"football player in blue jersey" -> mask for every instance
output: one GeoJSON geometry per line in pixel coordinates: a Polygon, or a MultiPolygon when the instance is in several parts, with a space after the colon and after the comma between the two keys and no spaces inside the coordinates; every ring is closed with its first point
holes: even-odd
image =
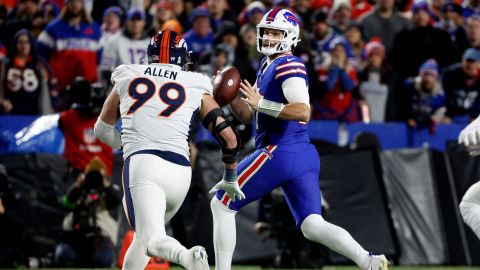
{"type": "Polygon", "coordinates": [[[277,187],[281,187],[297,224],[307,239],[320,243],[351,259],[362,269],[388,269],[388,261],[384,255],[371,255],[358,244],[347,231],[324,220],[321,215],[321,199],[319,185],[320,159],[315,147],[311,144],[308,136],[306,123],[310,117],[310,109],[308,91],[308,79],[305,65],[301,59],[292,55],[291,51],[299,41],[299,21],[293,13],[285,9],[275,8],[266,13],[257,27],[257,50],[265,55],[257,72],[257,82],[252,86],[245,80],[241,85],[241,91],[245,97],[235,99],[231,104],[233,112],[243,122],[248,123],[255,117],[257,127],[256,144],[257,150],[241,162],[237,168],[238,181],[231,184],[220,181],[211,191],[217,193],[211,202],[214,224],[214,241],[216,264],[216,270],[229,270],[236,242],[235,215],[243,206],[262,197],[277,187]],[[242,200],[237,200],[237,194],[239,198],[246,197],[242,200]]]}

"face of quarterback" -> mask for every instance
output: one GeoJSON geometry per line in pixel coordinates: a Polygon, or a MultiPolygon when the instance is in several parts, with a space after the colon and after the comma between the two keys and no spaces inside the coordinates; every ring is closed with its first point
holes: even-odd
{"type": "Polygon", "coordinates": [[[262,39],[263,37],[262,47],[267,48],[273,48],[280,43],[284,36],[284,32],[280,30],[265,28],[263,34],[262,39]]]}

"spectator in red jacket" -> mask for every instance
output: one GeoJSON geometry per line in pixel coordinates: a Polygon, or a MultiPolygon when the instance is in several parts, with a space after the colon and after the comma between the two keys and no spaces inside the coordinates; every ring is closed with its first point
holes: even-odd
{"type": "Polygon", "coordinates": [[[57,111],[65,109],[69,107],[65,97],[65,88],[75,77],[80,76],[84,77],[90,82],[95,82],[97,79],[97,67],[101,33],[99,26],[95,23],[91,21],[84,8],[83,0],[67,0],[60,17],[49,24],[39,37],[37,45],[40,55],[47,59],[58,79],[60,92],[59,96],[55,101],[54,106],[57,111]]]}
{"type": "Polygon", "coordinates": [[[348,54],[349,46],[345,39],[341,38],[336,38],[331,42],[330,49],[331,62],[328,69],[320,69],[319,74],[321,97],[319,101],[314,101],[314,119],[324,119],[342,121],[350,123],[361,120],[357,104],[352,96],[352,92],[357,84],[356,72],[352,64],[348,58],[348,54]]]}
{"type": "Polygon", "coordinates": [[[94,156],[98,156],[106,165],[106,175],[109,176],[112,174],[113,161],[113,153],[112,148],[95,137],[93,130],[99,112],[98,108],[101,108],[102,104],[94,101],[102,100],[101,94],[97,99],[93,99],[92,88],[89,82],[83,78],[79,77],[68,87],[68,92],[72,102],[72,107],[68,110],[64,111],[60,113],[59,126],[63,132],[65,137],[65,147],[64,156],[70,166],[72,175],[75,178],[79,173],[84,172],[88,163],[94,156]]]}

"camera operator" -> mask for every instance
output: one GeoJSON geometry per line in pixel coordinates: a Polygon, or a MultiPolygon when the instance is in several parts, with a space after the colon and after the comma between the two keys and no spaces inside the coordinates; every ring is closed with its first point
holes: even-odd
{"type": "Polygon", "coordinates": [[[55,262],[57,266],[66,267],[113,267],[115,260],[115,247],[117,243],[118,227],[118,223],[109,213],[110,210],[115,210],[121,201],[122,195],[119,186],[111,182],[105,175],[105,165],[101,159],[96,156],[88,163],[85,173],[79,175],[74,183],[68,190],[66,194],[63,198],[63,205],[70,210],[63,222],[63,228],[64,232],[62,241],[57,247],[55,253],[55,262]]]}

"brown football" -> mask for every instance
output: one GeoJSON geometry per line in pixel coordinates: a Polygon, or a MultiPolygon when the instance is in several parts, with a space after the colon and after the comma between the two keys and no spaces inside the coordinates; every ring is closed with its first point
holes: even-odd
{"type": "Polygon", "coordinates": [[[230,103],[238,94],[241,81],[240,75],[238,71],[235,67],[227,67],[220,71],[216,76],[213,82],[213,93],[215,101],[222,107],[230,103]]]}

